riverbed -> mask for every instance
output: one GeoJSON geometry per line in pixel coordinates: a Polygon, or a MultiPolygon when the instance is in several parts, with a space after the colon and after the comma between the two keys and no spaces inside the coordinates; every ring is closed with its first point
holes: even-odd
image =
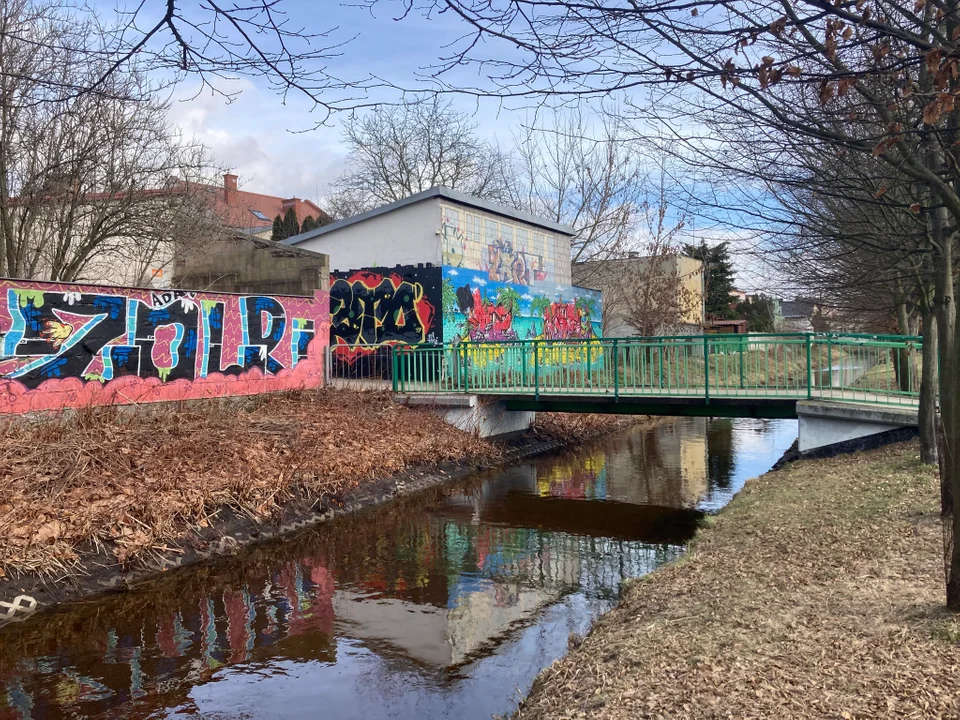
{"type": "Polygon", "coordinates": [[[618,601],[622,581],[643,575],[681,556],[704,513],[721,509],[748,479],[768,470],[796,438],[796,421],[679,419],[653,427],[636,427],[570,453],[537,459],[410,496],[385,506],[342,518],[283,541],[260,546],[219,564],[182,570],[135,592],[101,598],[0,630],[0,718],[115,717],[179,717],[486,718],[513,710],[540,670],[559,657],[618,601]]]}

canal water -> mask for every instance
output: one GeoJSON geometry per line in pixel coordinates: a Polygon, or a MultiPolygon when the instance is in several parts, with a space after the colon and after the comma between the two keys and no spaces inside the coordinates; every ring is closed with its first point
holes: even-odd
{"type": "Polygon", "coordinates": [[[546,457],[428,491],[358,515],[341,518],[283,542],[253,549],[223,564],[177,572],[145,590],[103,598],[0,630],[0,718],[362,718],[486,718],[513,710],[539,671],[566,652],[571,637],[587,632],[593,620],[616,604],[623,579],[639,577],[680,556],[704,512],[721,509],[749,478],[767,471],[796,438],[796,421],[680,419],[652,428],[633,428],[567,455],[546,457]]]}

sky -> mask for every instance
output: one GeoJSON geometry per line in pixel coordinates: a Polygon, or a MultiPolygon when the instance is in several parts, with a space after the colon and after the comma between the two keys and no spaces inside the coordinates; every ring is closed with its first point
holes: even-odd
{"type": "MultiPolygon", "coordinates": [[[[186,136],[200,141],[209,148],[218,167],[238,175],[241,189],[284,197],[298,197],[318,201],[321,207],[331,181],[346,169],[346,155],[341,143],[341,113],[326,118],[308,98],[294,91],[283,98],[261,78],[215,79],[216,90],[231,96],[230,100],[203,87],[197,78],[188,78],[177,86],[171,98],[170,119],[186,136]]],[[[400,0],[383,0],[372,10],[355,5],[362,0],[281,0],[291,28],[329,34],[326,43],[344,43],[328,61],[325,69],[341,78],[372,79],[376,83],[408,88],[425,87],[426,75],[464,33],[464,25],[449,14],[426,18],[415,12],[398,21],[393,17],[403,10],[400,0]]],[[[490,98],[453,97],[455,106],[475,119],[480,137],[509,148],[515,130],[535,117],[531,107],[490,98]]],[[[706,227],[701,223],[687,240],[728,241],[743,256],[737,261],[739,285],[750,292],[770,285],[748,252],[755,244],[740,232],[719,227],[706,227]]],[[[465,86],[479,84],[475,69],[460,68],[445,77],[454,84],[465,86]]],[[[166,4],[156,0],[146,0],[137,19],[146,28],[166,4]]],[[[397,102],[402,96],[397,90],[381,88],[370,91],[366,101],[397,102]]],[[[95,0],[97,11],[108,19],[125,0],[95,0]]],[[[194,0],[179,3],[185,13],[200,4],[194,0]]]]}

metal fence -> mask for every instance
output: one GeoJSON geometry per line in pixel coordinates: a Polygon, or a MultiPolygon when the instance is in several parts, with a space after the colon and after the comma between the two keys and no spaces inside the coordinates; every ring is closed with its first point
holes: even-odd
{"type": "Polygon", "coordinates": [[[715,335],[575,340],[534,340],[474,343],[440,346],[390,346],[379,363],[389,363],[393,389],[399,392],[447,392],[540,395],[687,396],[789,398],[824,398],[886,404],[915,404],[918,396],[922,341],[920,337],[887,335],[790,333],[786,334],[715,335]]]}

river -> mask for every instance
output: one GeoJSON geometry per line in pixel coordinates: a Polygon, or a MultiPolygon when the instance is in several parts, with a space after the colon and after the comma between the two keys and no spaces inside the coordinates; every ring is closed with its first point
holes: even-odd
{"type": "Polygon", "coordinates": [[[77,605],[0,630],[0,719],[77,717],[130,718],[484,718],[513,710],[539,671],[566,652],[571,638],[587,632],[594,619],[615,605],[623,579],[641,576],[682,555],[703,514],[723,507],[749,478],[767,471],[796,438],[796,421],[677,419],[652,428],[636,427],[564,455],[544,457],[404,498],[385,506],[336,520],[286,540],[255,548],[225,562],[178,571],[144,589],[77,605]]]}

